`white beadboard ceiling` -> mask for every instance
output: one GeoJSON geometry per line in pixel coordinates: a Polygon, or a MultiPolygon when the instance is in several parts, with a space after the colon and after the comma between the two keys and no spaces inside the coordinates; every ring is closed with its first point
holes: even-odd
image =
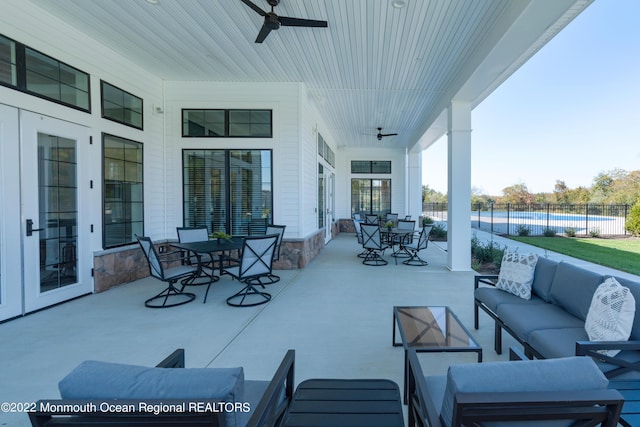
{"type": "MultiPolygon", "coordinates": [[[[262,44],[253,43],[264,19],[239,0],[158,0],[157,5],[145,0],[29,0],[164,80],[199,80],[229,82],[305,82],[337,145],[359,147],[414,147],[429,128],[428,136],[442,134],[442,130],[434,132],[432,126],[452,98],[461,93],[475,106],[547,41],[583,10],[592,0],[405,0],[405,8],[394,8],[391,0],[282,0],[275,10],[278,15],[328,21],[328,28],[283,27],[272,32],[262,44]],[[376,140],[377,127],[383,127],[383,133],[399,133],[380,142],[376,140]]],[[[263,10],[270,10],[267,0],[253,0],[263,10]]],[[[420,143],[423,148],[434,140],[426,136],[420,143]]]]}

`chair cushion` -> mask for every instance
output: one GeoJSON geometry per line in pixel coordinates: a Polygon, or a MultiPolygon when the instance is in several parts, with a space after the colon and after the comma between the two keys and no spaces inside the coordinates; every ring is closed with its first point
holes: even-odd
{"type": "Polygon", "coordinates": [[[558,264],[559,263],[543,257],[539,257],[536,264],[532,286],[532,292],[547,302],[551,302],[550,290],[558,264]]]}
{"type": "Polygon", "coordinates": [[[604,278],[602,275],[561,261],[558,265],[551,287],[550,294],[551,302],[562,307],[567,311],[580,319],[585,320],[590,306],[593,295],[597,287],[603,282],[604,278]]]}
{"type": "Polygon", "coordinates": [[[447,383],[442,405],[441,418],[445,425],[451,427],[455,395],[459,393],[500,392],[572,391],[579,390],[599,390],[607,388],[608,382],[605,376],[598,368],[592,359],[583,357],[571,357],[555,359],[508,362],[494,362],[475,364],[454,365],[449,368],[447,376],[447,383]]]}
{"type": "Polygon", "coordinates": [[[534,277],[535,268],[538,258],[538,254],[522,254],[506,251],[503,256],[498,279],[496,283],[496,288],[501,289],[527,300],[531,299],[531,288],[534,277]]]}
{"type": "MultiPolygon", "coordinates": [[[[629,288],[622,286],[615,278],[611,277],[603,282],[595,291],[590,308],[585,321],[585,329],[591,341],[625,341],[629,338],[634,321],[636,304],[635,299],[629,288]]],[[[599,350],[600,353],[614,357],[620,350],[599,350]]]]}
{"type": "MultiPolygon", "coordinates": [[[[95,361],[84,361],[59,382],[59,391],[63,399],[214,399],[226,402],[245,402],[243,368],[174,368],[151,368],[139,366],[95,361]]],[[[224,416],[228,426],[240,426],[243,417],[241,412],[226,412],[224,416]]]]}

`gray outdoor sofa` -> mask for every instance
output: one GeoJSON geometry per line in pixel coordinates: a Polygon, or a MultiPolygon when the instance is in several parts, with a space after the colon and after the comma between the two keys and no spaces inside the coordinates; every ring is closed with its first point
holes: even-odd
{"type": "Polygon", "coordinates": [[[184,368],[184,350],[178,349],[154,368],[86,360],[60,381],[59,388],[62,399],[38,401],[34,412],[28,413],[33,427],[58,426],[126,426],[130,427],[147,426],[271,427],[278,426],[293,397],[295,350],[288,350],[271,380],[244,380],[243,367],[227,368],[184,368]]]}
{"type": "MultiPolygon", "coordinates": [[[[408,427],[439,427],[486,426],[517,427],[528,426],[593,426],[614,427],[618,424],[624,401],[623,397],[617,390],[607,389],[609,381],[590,358],[576,357],[541,360],[507,361],[454,365],[449,368],[446,375],[424,376],[416,351],[411,348],[408,352],[409,399],[408,404],[408,427]]],[[[512,360],[525,359],[524,355],[515,350],[510,353],[512,360]]]]}
{"type": "Polygon", "coordinates": [[[531,299],[527,300],[494,287],[498,276],[476,276],[474,283],[474,325],[477,330],[479,326],[479,309],[485,311],[495,322],[495,350],[499,355],[502,350],[502,330],[506,331],[522,344],[527,357],[544,359],[588,355],[594,358],[603,372],[610,378],[621,374],[640,376],[640,314],[638,308],[640,301],[640,283],[623,278],[615,277],[621,285],[629,288],[636,301],[636,311],[629,340],[625,341],[590,341],[585,328],[585,322],[594,293],[600,284],[608,277],[565,262],[557,262],[541,257],[536,262],[531,292],[531,299]],[[613,357],[605,355],[597,350],[622,350],[613,357]]]}

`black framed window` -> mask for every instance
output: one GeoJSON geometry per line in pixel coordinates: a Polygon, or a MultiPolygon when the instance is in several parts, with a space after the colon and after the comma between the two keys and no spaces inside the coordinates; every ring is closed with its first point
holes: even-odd
{"type": "Polygon", "coordinates": [[[90,78],[89,74],[7,37],[0,35],[0,85],[5,86],[76,109],[90,113],[90,78]]]}
{"type": "Polygon", "coordinates": [[[136,96],[104,81],[101,81],[102,109],[102,117],[111,120],[139,129],[143,130],[143,102],[142,98],[136,96]]]}
{"type": "Polygon", "coordinates": [[[65,64],[51,57],[25,46],[25,87],[26,91],[62,104],[86,111],[90,111],[89,92],[89,75],[75,68],[65,64]]]}
{"type": "Polygon", "coordinates": [[[272,185],[272,150],[183,150],[183,210],[184,226],[199,227],[207,227],[210,233],[221,231],[231,234],[253,234],[266,230],[266,225],[272,221],[273,192],[272,185]]]}
{"type": "Polygon", "coordinates": [[[135,242],[135,234],[144,235],[143,176],[143,144],[138,142],[103,133],[103,244],[104,248],[114,247],[129,244],[135,242]]]}
{"type": "Polygon", "coordinates": [[[182,137],[234,137],[257,138],[272,138],[272,110],[248,109],[182,109],[182,118],[183,122],[182,131],[182,137]]]}
{"type": "Polygon", "coordinates": [[[364,214],[376,214],[384,218],[387,213],[391,211],[391,179],[351,179],[351,214],[359,213],[364,214]]]}
{"type": "Polygon", "coordinates": [[[17,86],[16,43],[12,40],[0,35],[0,83],[14,87],[17,86]]]}
{"type": "Polygon", "coordinates": [[[356,174],[369,174],[373,173],[384,174],[391,174],[391,161],[357,161],[353,160],[355,161],[351,161],[351,173],[356,174]]]}

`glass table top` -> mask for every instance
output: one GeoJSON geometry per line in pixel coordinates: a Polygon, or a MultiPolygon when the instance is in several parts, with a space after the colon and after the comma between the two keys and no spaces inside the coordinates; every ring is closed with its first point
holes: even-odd
{"type": "Polygon", "coordinates": [[[394,313],[403,344],[408,348],[442,350],[458,349],[463,350],[481,349],[469,332],[448,307],[441,306],[401,307],[395,306],[394,313]]]}

